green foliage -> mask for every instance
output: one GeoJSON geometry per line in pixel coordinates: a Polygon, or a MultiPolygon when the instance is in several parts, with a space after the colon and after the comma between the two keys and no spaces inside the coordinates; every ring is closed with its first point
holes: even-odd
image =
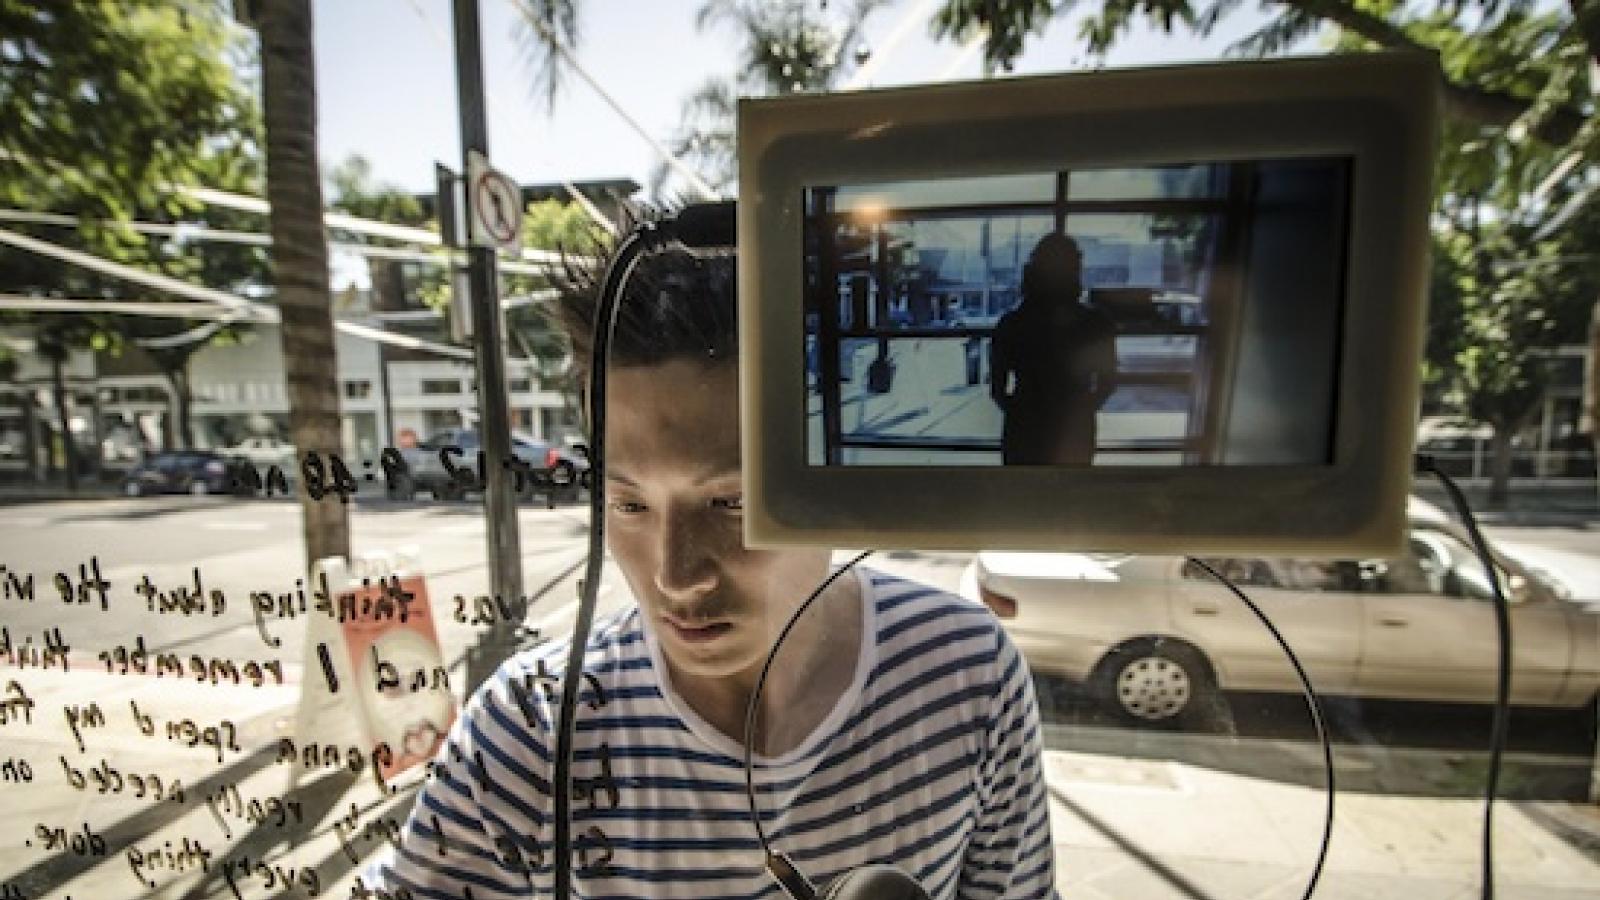
{"type": "Polygon", "coordinates": [[[549,199],[530,203],[527,208],[523,228],[523,245],[529,249],[552,251],[585,252],[596,238],[597,225],[579,203],[549,199]]]}
{"type": "MultiPolygon", "coordinates": [[[[1520,0],[1410,4],[1400,0],[1272,0],[1262,6],[1275,14],[1265,25],[1232,46],[1228,52],[1256,56],[1279,52],[1321,29],[1331,28],[1330,48],[1341,53],[1387,48],[1436,50],[1445,82],[1446,111],[1435,181],[1436,221],[1429,319],[1422,376],[1430,391],[1444,395],[1459,411],[1507,433],[1526,419],[1541,393],[1549,348],[1583,341],[1591,307],[1600,293],[1600,127],[1593,74],[1600,61],[1600,4],[1591,0],[1546,4],[1520,0]]],[[[1031,34],[1041,33],[1052,18],[1077,7],[1074,0],[946,0],[933,22],[935,35],[963,39],[975,26],[989,29],[984,58],[990,66],[1011,67],[1031,34]]],[[[1242,0],[1103,0],[1094,6],[1080,33],[1089,52],[1105,53],[1138,19],[1169,33],[1178,25],[1205,36],[1242,0]]]]}
{"type": "MultiPolygon", "coordinates": [[[[252,53],[246,38],[231,31],[220,5],[206,0],[111,0],[63,3],[43,0],[0,0],[0,204],[80,217],[75,233],[55,226],[14,226],[19,230],[120,263],[227,290],[265,284],[269,272],[265,247],[138,233],[130,220],[248,230],[261,228],[262,217],[188,202],[173,188],[192,184],[258,194],[262,182],[260,113],[245,77],[252,53]]],[[[132,342],[189,332],[196,324],[179,319],[102,314],[13,314],[6,318],[30,323],[43,348],[62,352],[71,346],[119,353],[132,342]]],[[[49,296],[163,299],[165,293],[7,247],[0,250],[0,291],[49,296]]],[[[176,372],[209,340],[230,340],[237,325],[150,354],[165,371],[176,372]]]]}
{"type": "Polygon", "coordinates": [[[355,216],[395,224],[418,226],[428,220],[415,196],[396,185],[376,182],[373,178],[370,161],[359,155],[351,155],[332,169],[327,176],[330,197],[329,207],[355,216]]]}
{"type": "Polygon", "coordinates": [[[127,218],[136,210],[165,209],[174,216],[182,210],[165,186],[197,182],[195,162],[214,135],[243,131],[254,118],[254,103],[235,81],[226,57],[229,38],[219,5],[208,0],[100,0],[96,2],[59,2],[55,0],[0,0],[0,202],[38,208],[70,199],[86,213],[105,218],[127,218]]]}

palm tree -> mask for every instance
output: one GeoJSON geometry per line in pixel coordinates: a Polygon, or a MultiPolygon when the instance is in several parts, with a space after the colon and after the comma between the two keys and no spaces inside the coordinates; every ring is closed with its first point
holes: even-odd
{"type": "MultiPolygon", "coordinates": [[[[711,78],[684,102],[684,126],[669,146],[673,152],[707,175],[711,184],[720,191],[731,184],[736,172],[735,120],[739,96],[774,96],[831,90],[867,58],[860,31],[868,15],[891,0],[854,0],[839,17],[830,16],[825,9],[812,10],[810,0],[707,0],[697,14],[696,26],[703,30],[724,22],[737,28],[742,38],[739,74],[734,78],[711,78]]],[[[662,164],[652,178],[656,195],[661,195],[669,172],[662,164]]]]}
{"type": "MultiPolygon", "coordinates": [[[[301,454],[337,452],[340,447],[340,408],[323,205],[316,149],[316,95],[311,0],[269,0],[259,10],[267,159],[267,196],[271,209],[272,255],[288,393],[290,437],[301,454]]],[[[348,518],[343,503],[317,500],[302,490],[303,531],[308,564],[327,556],[350,556],[348,518]]]]}

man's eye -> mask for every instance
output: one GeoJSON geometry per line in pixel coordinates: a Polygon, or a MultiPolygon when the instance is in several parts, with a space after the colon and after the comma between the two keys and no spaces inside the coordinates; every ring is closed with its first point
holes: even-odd
{"type": "Polygon", "coordinates": [[[716,497],[711,499],[711,504],[713,508],[731,511],[743,511],[742,495],[729,495],[731,496],[716,497]]]}
{"type": "Polygon", "coordinates": [[[644,512],[647,508],[644,504],[631,501],[614,501],[610,505],[613,512],[624,515],[634,515],[644,512]]]}

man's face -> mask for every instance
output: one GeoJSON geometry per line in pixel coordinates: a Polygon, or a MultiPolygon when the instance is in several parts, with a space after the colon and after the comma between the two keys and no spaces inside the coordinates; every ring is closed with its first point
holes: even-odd
{"type": "Polygon", "coordinates": [[[737,370],[735,364],[677,360],[657,366],[613,367],[609,375],[605,451],[608,544],[671,664],[679,671],[702,677],[726,677],[746,673],[761,663],[790,614],[826,576],[829,553],[821,550],[746,550],[742,537],[742,491],[737,370]]]}

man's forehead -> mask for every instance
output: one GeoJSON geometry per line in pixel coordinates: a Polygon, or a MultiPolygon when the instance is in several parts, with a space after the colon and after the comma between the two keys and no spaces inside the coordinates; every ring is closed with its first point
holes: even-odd
{"type": "Polygon", "coordinates": [[[688,361],[675,361],[658,365],[617,368],[610,376],[606,401],[606,431],[608,468],[616,467],[619,472],[670,463],[677,470],[692,468],[698,473],[712,475],[738,472],[740,460],[737,370],[731,366],[707,366],[688,361]]]}

